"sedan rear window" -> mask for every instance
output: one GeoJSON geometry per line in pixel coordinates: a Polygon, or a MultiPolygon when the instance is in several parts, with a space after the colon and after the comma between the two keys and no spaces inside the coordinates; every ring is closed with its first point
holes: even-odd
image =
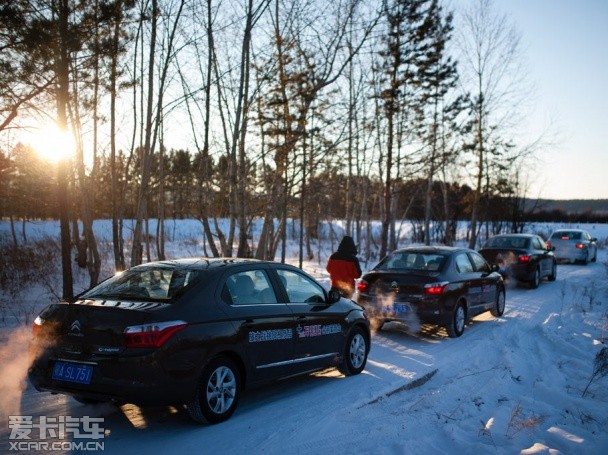
{"type": "Polygon", "coordinates": [[[483,247],[486,248],[511,249],[525,249],[529,248],[530,239],[525,237],[493,237],[486,242],[483,247]]]}
{"type": "Polygon", "coordinates": [[[197,279],[201,272],[197,270],[179,269],[167,267],[157,268],[135,268],[118,274],[101,283],[97,286],[82,294],[79,298],[88,299],[96,298],[113,299],[156,300],[164,300],[168,301],[181,295],[197,279]]]}
{"type": "Polygon", "coordinates": [[[553,233],[553,234],[550,239],[572,240],[580,240],[581,238],[581,232],[563,231],[558,231],[553,233]]]}
{"type": "Polygon", "coordinates": [[[375,269],[378,270],[402,270],[404,269],[426,271],[439,271],[443,266],[445,256],[433,253],[411,252],[403,252],[399,253],[395,253],[389,256],[379,264],[375,269]]]}

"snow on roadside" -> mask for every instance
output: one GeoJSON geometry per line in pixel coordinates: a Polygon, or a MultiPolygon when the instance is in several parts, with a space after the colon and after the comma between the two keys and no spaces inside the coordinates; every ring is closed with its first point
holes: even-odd
{"type": "MultiPolygon", "coordinates": [[[[200,427],[192,424],[182,410],[140,409],[136,407],[83,406],[70,399],[28,390],[22,400],[22,411],[51,414],[104,416],[107,430],[105,453],[161,454],[166,452],[245,453],[257,454],[300,453],[421,453],[458,454],[569,453],[602,454],[608,452],[608,377],[592,382],[586,397],[581,396],[591,376],[595,355],[607,343],[608,327],[607,250],[601,250],[598,262],[587,266],[559,265],[557,282],[543,282],[537,290],[509,285],[505,315],[497,319],[486,313],[474,319],[459,339],[448,339],[444,331],[425,326],[421,334],[413,336],[393,325],[374,335],[367,369],[359,376],[345,378],[333,370],[293,379],[245,393],[234,416],[222,425],[200,427]],[[431,374],[430,379],[417,387],[407,388],[412,382],[431,374]]],[[[176,231],[168,250],[177,256],[200,254],[200,245],[191,245],[188,235],[176,231]]],[[[327,285],[328,279],[322,261],[305,262],[304,268],[327,285]]],[[[288,251],[289,262],[297,264],[297,247],[292,245],[288,251]]],[[[0,347],[8,346],[7,337],[12,338],[5,328],[0,337],[0,347]]],[[[596,236],[608,238],[608,225],[603,231],[596,227],[596,236]]],[[[0,376],[3,387],[9,383],[0,376]]]]}

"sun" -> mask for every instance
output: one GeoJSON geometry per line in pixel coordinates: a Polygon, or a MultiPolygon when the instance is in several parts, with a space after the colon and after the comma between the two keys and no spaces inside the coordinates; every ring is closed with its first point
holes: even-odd
{"type": "Polygon", "coordinates": [[[36,131],[31,133],[29,144],[42,158],[50,162],[58,162],[62,160],[73,156],[76,148],[74,138],[69,130],[62,130],[55,124],[51,123],[43,126],[36,131]]]}

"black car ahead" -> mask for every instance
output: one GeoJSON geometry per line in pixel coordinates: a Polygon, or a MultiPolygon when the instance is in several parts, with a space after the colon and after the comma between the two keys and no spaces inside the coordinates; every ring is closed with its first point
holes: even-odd
{"type": "Polygon", "coordinates": [[[498,264],[500,272],[503,276],[527,283],[534,289],[538,287],[542,279],[546,277],[550,281],[555,281],[557,277],[557,262],[553,252],[554,247],[548,247],[545,241],[537,235],[529,234],[502,234],[489,238],[478,252],[491,264],[498,264]]]}
{"type": "Polygon", "coordinates": [[[336,290],[327,291],[311,277],[296,267],[272,262],[234,259],[183,259],[136,266],[79,295],[75,301],[48,305],[34,322],[33,362],[28,376],[37,389],[69,394],[81,401],[109,401],[161,405],[186,405],[192,418],[199,422],[217,423],[228,419],[235,410],[243,387],[256,385],[294,375],[334,366],[346,375],[358,374],[364,369],[370,347],[369,323],[362,307],[340,296],[336,290]]]}
{"type": "Polygon", "coordinates": [[[431,323],[446,327],[449,337],[462,336],[467,320],[483,312],[490,311],[495,316],[501,316],[505,308],[505,289],[502,276],[498,273],[475,251],[463,248],[445,247],[411,247],[397,250],[387,256],[376,266],[362,277],[358,284],[358,302],[366,308],[375,327],[381,328],[385,321],[398,321],[406,323],[418,320],[424,323],[431,323]]]}

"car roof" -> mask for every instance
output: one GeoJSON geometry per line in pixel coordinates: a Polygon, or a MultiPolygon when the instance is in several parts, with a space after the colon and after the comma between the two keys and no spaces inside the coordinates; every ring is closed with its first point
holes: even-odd
{"type": "Polygon", "coordinates": [[[465,247],[442,246],[410,246],[393,251],[393,253],[415,252],[419,253],[432,254],[449,254],[460,251],[473,251],[465,247]]]}
{"type": "Polygon", "coordinates": [[[506,238],[511,237],[524,238],[528,238],[537,237],[537,235],[535,234],[521,233],[509,233],[507,234],[499,234],[491,237],[487,240],[494,238],[506,238]]]}
{"type": "Polygon", "coordinates": [[[269,264],[267,263],[277,264],[270,261],[265,261],[247,258],[229,258],[225,257],[219,258],[213,258],[201,257],[199,258],[184,258],[161,261],[155,261],[142,264],[136,267],[140,268],[157,267],[180,268],[188,268],[204,270],[209,270],[246,264],[269,264]]]}

